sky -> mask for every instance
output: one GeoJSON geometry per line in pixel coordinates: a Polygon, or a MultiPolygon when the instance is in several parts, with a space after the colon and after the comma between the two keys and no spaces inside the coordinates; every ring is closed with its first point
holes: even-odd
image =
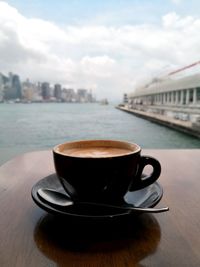
{"type": "Polygon", "coordinates": [[[133,92],[137,87],[155,77],[162,75],[200,60],[200,1],[196,0],[103,0],[72,0],[68,1],[40,0],[29,1],[25,0],[0,1],[0,72],[7,76],[10,71],[19,75],[22,81],[28,78],[33,82],[42,82],[47,81],[52,84],[59,83],[66,88],[84,88],[91,89],[94,95],[99,99],[106,97],[110,100],[121,101],[124,93],[133,92]]]}

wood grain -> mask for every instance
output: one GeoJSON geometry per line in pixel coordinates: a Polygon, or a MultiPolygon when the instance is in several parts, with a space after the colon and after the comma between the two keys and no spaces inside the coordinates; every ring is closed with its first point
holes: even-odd
{"type": "Polygon", "coordinates": [[[200,266],[200,240],[199,236],[200,226],[200,214],[199,210],[200,196],[200,150],[147,150],[142,153],[147,154],[157,158],[161,162],[162,172],[159,180],[164,190],[164,196],[159,206],[170,206],[170,211],[162,214],[150,215],[144,214],[140,216],[126,220],[107,223],[81,222],[48,214],[37,206],[36,206],[31,197],[31,187],[42,178],[54,172],[52,157],[52,151],[41,151],[28,153],[15,158],[0,167],[0,267],[28,266],[32,267],[39,266],[86,266],[160,266],[164,267],[175,266],[200,266]]]}

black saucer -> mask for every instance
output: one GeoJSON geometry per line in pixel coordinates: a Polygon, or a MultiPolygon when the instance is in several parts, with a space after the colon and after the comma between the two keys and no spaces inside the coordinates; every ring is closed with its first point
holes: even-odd
{"type": "MultiPolygon", "coordinates": [[[[53,214],[60,215],[69,216],[73,218],[77,217],[82,218],[86,218],[101,219],[99,218],[108,219],[117,218],[123,216],[128,216],[136,214],[128,210],[124,210],[109,208],[96,208],[92,207],[86,210],[81,207],[74,205],[70,207],[63,207],[53,206],[38,196],[37,192],[39,188],[48,188],[56,190],[63,193],[68,194],[64,190],[62,186],[57,178],[55,173],[44,178],[39,181],[33,186],[31,194],[33,199],[38,206],[48,212],[53,214]]],[[[150,207],[154,207],[161,199],[163,194],[163,190],[160,184],[156,182],[151,185],[143,189],[136,191],[132,192],[128,192],[125,196],[123,205],[132,205],[138,207],[143,207],[145,208],[150,207]]]]}

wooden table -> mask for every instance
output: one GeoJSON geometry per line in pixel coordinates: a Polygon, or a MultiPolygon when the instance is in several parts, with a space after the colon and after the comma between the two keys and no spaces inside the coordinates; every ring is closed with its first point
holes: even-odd
{"type": "Polygon", "coordinates": [[[158,206],[170,206],[170,211],[165,213],[152,215],[143,214],[136,218],[113,224],[102,223],[94,225],[90,223],[81,224],[49,214],[38,207],[31,198],[31,187],[42,178],[54,172],[52,157],[51,151],[32,152],[17,157],[0,167],[0,266],[13,267],[17,266],[21,267],[60,266],[58,267],[71,266],[157,266],[176,267],[182,266],[195,267],[200,266],[200,150],[146,150],[142,154],[149,154],[160,160],[162,167],[162,173],[159,181],[164,190],[164,195],[158,206]]]}

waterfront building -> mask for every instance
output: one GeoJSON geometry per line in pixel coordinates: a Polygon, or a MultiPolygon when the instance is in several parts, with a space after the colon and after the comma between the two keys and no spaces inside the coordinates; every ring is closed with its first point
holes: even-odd
{"type": "Polygon", "coordinates": [[[22,89],[20,79],[18,75],[14,74],[13,77],[12,82],[12,86],[13,90],[15,93],[16,99],[21,99],[22,97],[22,89]]]}
{"type": "Polygon", "coordinates": [[[55,84],[54,87],[54,96],[57,100],[61,100],[62,98],[62,89],[60,84],[55,84]]]}
{"type": "MultiPolygon", "coordinates": [[[[26,81],[22,83],[22,91],[23,101],[28,102],[37,101],[39,98],[39,89],[37,84],[35,83],[30,82],[28,78],[26,81]]],[[[41,101],[41,96],[40,99],[41,101]]]]}
{"type": "Polygon", "coordinates": [[[80,103],[90,103],[95,102],[95,98],[93,97],[92,92],[90,89],[89,91],[86,89],[78,89],[77,92],[76,101],[80,103]]]}
{"type": "Polygon", "coordinates": [[[0,75],[0,101],[1,103],[4,99],[4,92],[5,78],[3,77],[5,77],[1,72],[0,75]]]}
{"type": "Polygon", "coordinates": [[[51,91],[50,86],[48,82],[43,82],[41,85],[41,93],[43,100],[50,100],[51,96],[51,91]]]}
{"type": "Polygon", "coordinates": [[[22,97],[22,89],[21,85],[20,78],[19,76],[10,72],[8,77],[5,79],[4,90],[4,98],[7,100],[12,100],[21,99],[22,97]]]}
{"type": "Polygon", "coordinates": [[[68,103],[75,102],[76,100],[76,94],[74,90],[75,89],[69,88],[64,88],[62,92],[62,100],[65,102],[70,102],[68,103]]]}
{"type": "Polygon", "coordinates": [[[88,102],[87,95],[87,90],[85,89],[78,89],[77,92],[77,102],[81,103],[88,102]]]}
{"type": "Polygon", "coordinates": [[[92,93],[91,89],[87,94],[87,99],[89,103],[95,102],[95,100],[92,94],[92,93]]]}
{"type": "Polygon", "coordinates": [[[124,94],[123,101],[126,105],[128,102],[128,95],[126,94],[124,94]]]}
{"type": "Polygon", "coordinates": [[[163,115],[174,118],[178,120],[182,120],[194,122],[198,121],[200,116],[200,62],[191,65],[170,73],[163,77],[155,78],[150,82],[144,85],[139,87],[132,93],[128,94],[128,104],[129,108],[140,110],[163,115]],[[190,70],[193,68],[198,69],[198,72],[190,70]]]}

